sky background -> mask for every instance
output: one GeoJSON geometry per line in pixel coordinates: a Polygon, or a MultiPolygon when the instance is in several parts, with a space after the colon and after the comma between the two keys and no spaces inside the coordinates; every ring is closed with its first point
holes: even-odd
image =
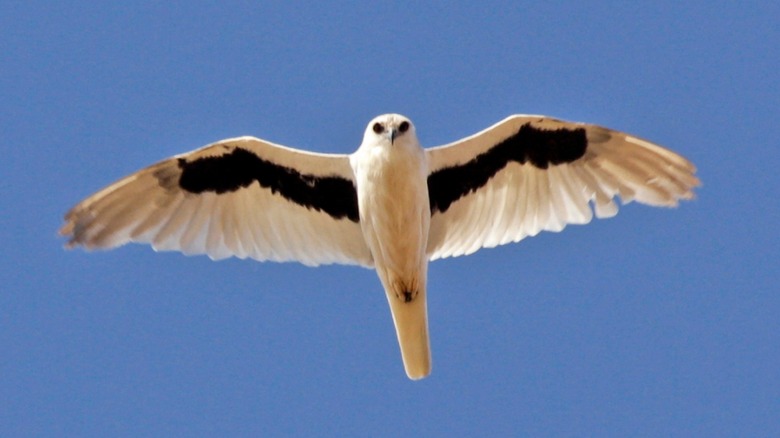
{"type": "Polygon", "coordinates": [[[653,2],[380,2],[66,2],[4,1],[0,7],[0,346],[0,436],[255,436],[270,435],[402,436],[780,436],[780,201],[780,127],[780,2],[661,1],[653,2]],[[409,115],[424,146],[440,145],[476,132],[514,113],[543,114],[604,125],[664,144],[695,162],[703,183],[696,200],[670,210],[629,204],[616,217],[430,265],[429,310],[434,366],[431,377],[415,383],[405,376],[386,299],[373,270],[340,266],[321,267],[188,257],[133,244],[110,252],[65,251],[57,234],[64,213],[80,200],[117,179],[158,160],[229,136],[252,135],[302,149],[340,153],[356,150],[368,120],[387,111],[409,115]]]}

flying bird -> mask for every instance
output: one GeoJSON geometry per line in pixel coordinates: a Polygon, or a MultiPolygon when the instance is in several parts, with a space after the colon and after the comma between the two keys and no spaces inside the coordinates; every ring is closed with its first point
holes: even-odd
{"type": "Polygon", "coordinates": [[[224,140],[162,161],[115,182],[76,205],[66,215],[60,233],[69,238],[67,247],[82,246],[88,249],[113,248],[130,242],[149,243],[157,251],[174,250],[189,254],[205,254],[215,260],[233,256],[264,261],[297,261],[310,266],[333,263],[352,264],[375,269],[387,296],[406,373],[410,379],[424,379],[431,371],[426,295],[428,262],[436,259],[471,254],[479,249],[515,242],[543,231],[560,231],[568,224],[586,224],[594,217],[607,218],[617,214],[616,195],[624,204],[633,200],[653,206],[675,207],[681,199],[693,199],[693,188],[699,185],[692,163],[672,151],[633,136],[591,124],[569,122],[539,115],[514,115],[478,133],[446,145],[422,149],[412,122],[400,114],[385,114],[370,120],[358,149],[350,155],[311,153],[248,136],[224,140]]]}

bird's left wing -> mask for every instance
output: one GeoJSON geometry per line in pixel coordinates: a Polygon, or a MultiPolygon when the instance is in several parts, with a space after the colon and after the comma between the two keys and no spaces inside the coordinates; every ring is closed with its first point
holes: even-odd
{"type": "Polygon", "coordinates": [[[60,233],[70,238],[68,246],[82,245],[87,248],[111,248],[130,242],[150,243],[156,250],[177,250],[187,254],[206,254],[215,260],[232,256],[275,261],[298,261],[307,265],[338,263],[372,266],[373,261],[360,229],[356,190],[353,172],[347,155],[315,154],[274,144],[252,137],[241,137],[218,142],[197,150],[167,159],[124,178],[84,200],[67,213],[60,233]]]}
{"type": "Polygon", "coordinates": [[[479,133],[456,142],[426,150],[430,172],[428,179],[430,205],[432,213],[428,249],[429,259],[469,254],[483,247],[491,247],[520,240],[544,230],[559,231],[568,223],[583,224],[592,220],[591,202],[597,217],[610,217],[618,211],[612,198],[619,194],[624,204],[633,200],[655,206],[676,206],[679,199],[693,198],[692,188],[700,184],[693,165],[678,154],[636,137],[595,125],[567,122],[543,116],[516,115],[508,118],[479,133]]]}

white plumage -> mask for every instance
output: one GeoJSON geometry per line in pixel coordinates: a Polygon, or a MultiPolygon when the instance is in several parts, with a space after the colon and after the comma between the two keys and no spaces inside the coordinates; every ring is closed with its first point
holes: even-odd
{"type": "Polygon", "coordinates": [[[427,262],[434,259],[470,254],[481,248],[515,242],[543,231],[560,231],[568,224],[587,224],[593,217],[610,217],[617,213],[616,195],[625,203],[633,200],[653,206],[676,206],[680,199],[692,199],[692,189],[699,184],[693,165],[678,154],[635,137],[594,125],[566,122],[543,116],[514,115],[481,132],[450,144],[425,150],[419,145],[413,124],[404,116],[389,113],[370,121],[359,149],[351,155],[317,154],[289,148],[251,137],[232,138],[162,161],[114,183],[78,204],[66,214],[61,234],[70,237],[68,246],[81,245],[89,249],[115,247],[130,242],[150,243],[156,250],[177,250],[187,254],[206,254],[215,260],[233,256],[258,260],[297,261],[309,265],[340,263],[374,267],[384,287],[392,313],[407,375],[414,380],[427,376],[431,369],[426,303],[427,262]]]}

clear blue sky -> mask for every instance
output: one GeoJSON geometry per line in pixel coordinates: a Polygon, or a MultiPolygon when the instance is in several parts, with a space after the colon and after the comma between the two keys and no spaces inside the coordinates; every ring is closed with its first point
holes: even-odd
{"type": "Polygon", "coordinates": [[[0,6],[0,207],[0,436],[259,436],[264,435],[405,436],[780,436],[780,202],[780,122],[780,7],[777,2],[531,2],[338,4],[277,2],[111,2],[9,1],[0,6]],[[64,251],[56,232],[64,212],[79,200],[116,179],[153,162],[229,136],[252,135],[303,149],[347,153],[357,148],[368,120],[387,111],[411,116],[423,144],[433,146],[469,135],[513,113],[536,113],[601,124],[645,137],[678,151],[696,163],[703,183],[696,200],[671,211],[629,204],[616,217],[431,265],[428,294],[435,370],[430,378],[414,383],[405,377],[385,297],[373,271],[351,267],[321,267],[188,257],[133,244],[110,252],[64,251]]]}

